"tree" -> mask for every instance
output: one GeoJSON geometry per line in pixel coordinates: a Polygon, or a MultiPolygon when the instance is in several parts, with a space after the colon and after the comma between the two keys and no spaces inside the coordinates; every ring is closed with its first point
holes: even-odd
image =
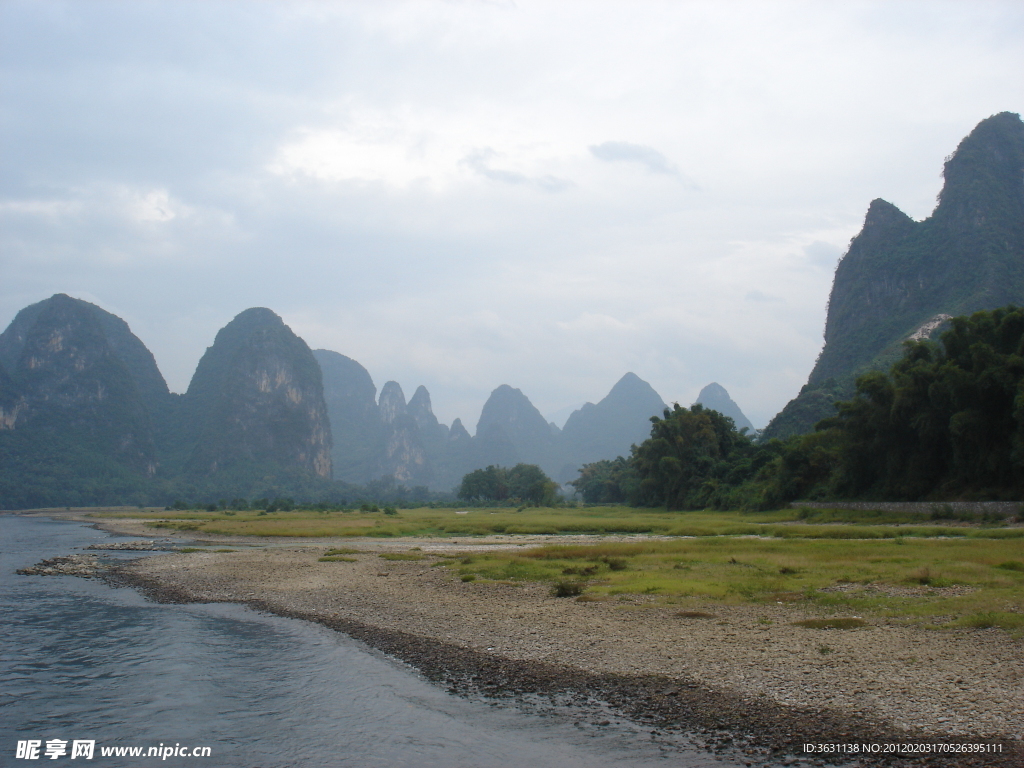
{"type": "Polygon", "coordinates": [[[501,501],[507,498],[509,493],[506,471],[503,467],[491,465],[483,469],[474,470],[463,477],[458,493],[458,498],[466,500],[478,499],[492,501],[501,501]]]}
{"type": "Polygon", "coordinates": [[[458,493],[458,498],[466,500],[502,501],[514,499],[538,505],[553,503],[557,497],[557,485],[536,465],[518,464],[511,469],[493,465],[469,473],[463,477],[458,493]]]}
{"type": "Polygon", "coordinates": [[[585,465],[581,468],[579,477],[570,483],[583,498],[586,503],[632,503],[638,498],[639,486],[639,478],[630,460],[620,456],[613,460],[603,460],[585,465]]]}
{"type": "Polygon", "coordinates": [[[549,505],[557,501],[557,484],[544,473],[539,466],[520,463],[507,472],[509,496],[538,505],[549,505]]]}
{"type": "Polygon", "coordinates": [[[872,372],[857,380],[857,395],[850,401],[839,404],[839,415],[818,425],[821,430],[836,430],[841,436],[840,460],[834,484],[839,495],[903,499],[972,495],[1018,497],[1024,490],[1024,311],[1013,306],[952,319],[950,329],[941,335],[941,346],[928,342],[906,342],[902,359],[887,373],[872,372]]]}
{"type": "Polygon", "coordinates": [[[753,473],[754,466],[751,460],[755,451],[750,439],[737,431],[731,418],[697,404],[687,409],[676,403],[672,409],[665,409],[663,418],[652,417],[651,437],[633,450],[632,463],[639,478],[639,502],[652,505],[664,505],[669,509],[690,509],[721,505],[728,487],[740,484],[753,473]]]}

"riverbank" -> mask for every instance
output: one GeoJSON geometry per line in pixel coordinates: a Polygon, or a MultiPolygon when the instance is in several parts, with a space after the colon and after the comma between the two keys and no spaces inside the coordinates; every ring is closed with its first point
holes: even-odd
{"type": "MultiPolygon", "coordinates": [[[[890,625],[872,618],[864,628],[849,630],[808,629],[791,623],[816,616],[787,605],[704,605],[686,615],[641,596],[592,603],[552,597],[544,584],[462,582],[448,569],[435,566],[439,555],[524,544],[511,536],[466,540],[347,540],[343,545],[361,551],[344,555],[351,561],[321,562],[317,560],[333,542],[289,543],[230,552],[198,552],[152,557],[121,568],[118,578],[161,600],[242,602],[277,614],[313,620],[351,635],[420,669],[424,674],[460,692],[494,695],[536,693],[598,698],[656,728],[691,730],[708,749],[730,749],[752,763],[771,762],[782,754],[801,755],[805,743],[959,742],[977,740],[1003,743],[1003,754],[934,759],[932,765],[1021,765],[1020,742],[1011,738],[1024,732],[1023,665],[1020,646],[998,629],[941,631],[890,625]],[[378,555],[411,551],[423,560],[391,560],[378,555]]],[[[885,764],[921,765],[920,759],[886,758],[885,764]]],[[[221,547],[255,542],[217,539],[221,547]]]]}

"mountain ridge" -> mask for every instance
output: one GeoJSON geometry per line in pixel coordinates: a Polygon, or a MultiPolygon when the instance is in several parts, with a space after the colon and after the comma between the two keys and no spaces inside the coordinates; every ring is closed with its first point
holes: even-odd
{"type": "Polygon", "coordinates": [[[1002,112],[980,122],[959,144],[943,165],[944,184],[932,215],[918,223],[887,201],[876,199],[869,206],[863,226],[838,264],[828,304],[824,346],[803,388],[765,428],[763,440],[810,431],[816,421],[834,414],[833,402],[852,396],[856,377],[866,371],[885,369],[899,357],[903,342],[939,315],[961,315],[1011,304],[1024,304],[1024,124],[1016,113],[1002,112]]]}

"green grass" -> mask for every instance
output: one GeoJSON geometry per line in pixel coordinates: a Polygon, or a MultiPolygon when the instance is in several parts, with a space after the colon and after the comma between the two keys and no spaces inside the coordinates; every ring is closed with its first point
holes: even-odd
{"type": "MultiPolygon", "coordinates": [[[[144,518],[153,527],[234,535],[317,537],[467,537],[494,534],[601,534],[626,536],[625,541],[501,550],[438,560],[432,564],[451,569],[464,581],[574,583],[586,586],[585,600],[643,599],[684,608],[687,603],[757,603],[811,608],[827,616],[858,615],[936,627],[1001,628],[1018,637],[1024,631],[1024,560],[1021,556],[1024,528],[984,521],[977,524],[936,524],[930,516],[842,510],[782,510],[756,513],[681,512],[623,507],[585,507],[581,508],[475,509],[457,516],[454,509],[408,509],[395,516],[366,512],[291,511],[267,513],[182,512],[125,510],[97,511],[95,517],[144,518]]],[[[424,554],[386,553],[383,559],[418,560],[424,554]]],[[[329,549],[325,558],[358,553],[359,549],[329,549]]]]}
{"type": "Polygon", "coordinates": [[[1024,538],[1024,528],[995,525],[936,524],[927,515],[893,514],[871,511],[789,509],[754,513],[726,512],[673,512],[617,506],[576,508],[472,509],[465,515],[456,515],[454,509],[410,508],[393,517],[381,513],[301,510],[266,513],[216,511],[114,510],[93,512],[95,517],[145,519],[153,528],[230,535],[317,537],[391,537],[414,536],[459,537],[501,534],[543,535],[568,534],[605,534],[703,537],[716,536],[762,536],[775,538],[902,539],[943,537],[960,538],[1024,538]]]}
{"type": "Polygon", "coordinates": [[[326,555],[318,558],[318,562],[358,562],[357,558],[348,557],[344,556],[330,555],[326,555]]]}
{"type": "Polygon", "coordinates": [[[648,595],[658,604],[684,606],[688,603],[763,604],[803,607],[827,614],[870,615],[891,621],[932,626],[973,627],[989,622],[1015,633],[1024,628],[1024,572],[1002,566],[1021,550],[1018,541],[967,537],[930,539],[777,539],[712,537],[693,539],[628,541],[581,546],[553,545],[515,551],[501,550],[447,562],[460,575],[493,582],[530,581],[556,584],[570,575],[586,585],[590,598],[648,595]]]}
{"type": "Polygon", "coordinates": [[[997,611],[981,611],[973,614],[961,617],[952,622],[947,626],[954,627],[962,627],[979,629],[998,628],[1017,634],[1024,630],[1024,615],[1015,612],[997,611]]]}

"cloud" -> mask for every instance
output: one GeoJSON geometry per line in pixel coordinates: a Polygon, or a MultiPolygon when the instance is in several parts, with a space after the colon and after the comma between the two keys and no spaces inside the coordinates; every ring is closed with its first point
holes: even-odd
{"type": "Polygon", "coordinates": [[[155,189],[136,195],[131,207],[133,216],[139,221],[150,222],[165,222],[170,221],[178,217],[181,206],[172,202],[167,189],[155,189]]]}
{"type": "Polygon", "coordinates": [[[335,348],[367,365],[375,380],[427,385],[440,418],[472,422],[492,388],[504,382],[519,387],[545,412],[601,397],[629,369],[651,382],[667,401],[691,402],[703,385],[720,380],[755,423],[765,423],[800,388],[819,351],[833,264],[877,196],[922,219],[934,206],[942,160],[982,117],[1021,105],[1020,3],[914,3],[897,15],[891,2],[600,3],[600,13],[575,3],[327,3],[314,1],[85,3],[72,0],[0,1],[0,79],[5,83],[0,135],[0,329],[22,307],[61,290],[116,309],[151,348],[173,388],[181,391],[219,328],[247,306],[271,306],[317,347],[335,348]]]}
{"type": "Polygon", "coordinates": [[[781,303],[785,301],[782,298],[777,296],[767,294],[759,290],[756,289],[746,292],[745,299],[748,301],[763,303],[781,303]]]}
{"type": "Polygon", "coordinates": [[[476,150],[462,159],[460,163],[474,172],[487,179],[505,184],[534,186],[549,192],[557,192],[563,190],[572,185],[569,181],[549,175],[545,175],[533,177],[515,171],[492,168],[491,163],[499,154],[490,147],[476,150]]]}
{"type": "Polygon", "coordinates": [[[696,189],[697,185],[687,177],[659,151],[649,146],[617,141],[610,141],[597,145],[590,145],[589,152],[598,159],[607,162],[626,162],[639,164],[652,173],[672,176],[691,188],[696,189]]]}
{"type": "Polygon", "coordinates": [[[816,240],[804,247],[804,254],[808,261],[813,265],[820,268],[834,269],[845,251],[841,248],[831,243],[816,240]]]}

